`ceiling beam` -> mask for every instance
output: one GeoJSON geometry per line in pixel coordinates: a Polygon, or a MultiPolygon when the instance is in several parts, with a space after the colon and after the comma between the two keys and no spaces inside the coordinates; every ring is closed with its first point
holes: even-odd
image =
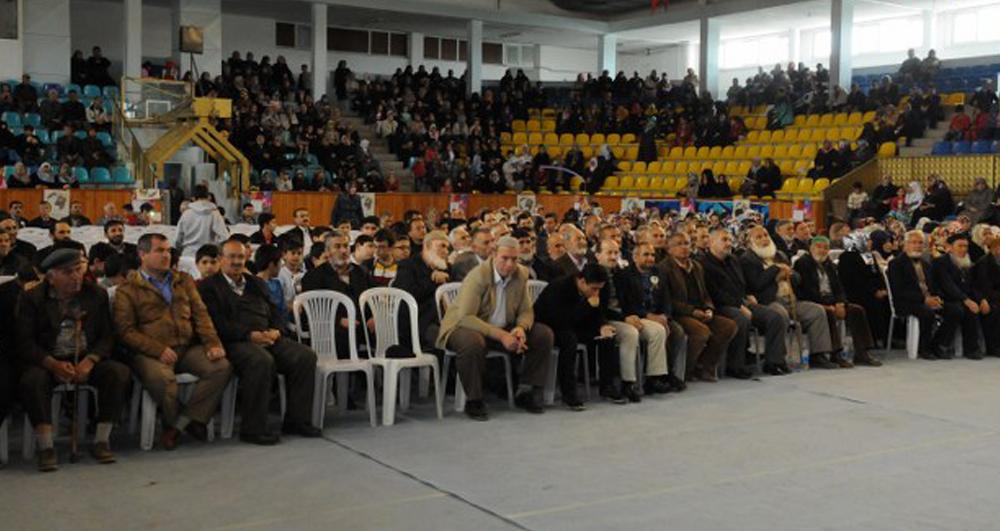
{"type": "Polygon", "coordinates": [[[609,23],[608,31],[613,33],[700,20],[703,17],[716,17],[744,12],[787,6],[792,4],[801,3],[801,0],[741,0],[730,2],[702,4],[702,2],[671,5],[666,10],[659,10],[652,14],[648,12],[636,13],[624,16],[609,23]]]}

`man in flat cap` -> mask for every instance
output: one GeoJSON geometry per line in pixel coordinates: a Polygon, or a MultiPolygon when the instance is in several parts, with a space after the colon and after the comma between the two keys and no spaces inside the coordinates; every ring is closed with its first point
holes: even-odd
{"type": "Polygon", "coordinates": [[[51,414],[51,393],[54,386],[64,383],[85,384],[96,388],[98,396],[98,411],[96,431],[91,454],[99,463],[112,463],[116,460],[109,447],[109,437],[114,421],[120,417],[131,375],[127,366],[110,358],[114,342],[108,297],[104,289],[84,279],[86,261],[76,249],[56,249],[40,265],[45,280],[21,295],[16,320],[16,344],[23,366],[19,388],[21,400],[34,427],[39,449],[37,456],[39,471],[54,471],[58,462],[53,443],[53,428],[51,414]]]}

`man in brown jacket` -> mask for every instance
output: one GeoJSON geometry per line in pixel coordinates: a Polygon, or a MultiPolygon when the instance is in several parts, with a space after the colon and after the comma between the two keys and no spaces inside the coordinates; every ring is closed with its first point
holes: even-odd
{"type": "MultiPolygon", "coordinates": [[[[679,231],[669,238],[668,256],[657,265],[661,276],[667,282],[673,316],[682,327],[688,337],[688,346],[686,368],[689,379],[695,377],[704,381],[714,382],[717,378],[716,373],[720,359],[724,356],[737,330],[736,324],[730,319],[714,313],[714,304],[706,288],[702,265],[691,257],[691,241],[687,234],[679,231]]],[[[732,372],[733,376],[744,378],[750,374],[732,372]]]]}
{"type": "Polygon", "coordinates": [[[163,234],[149,233],[140,237],[137,247],[141,265],[116,292],[113,313],[116,327],[122,343],[131,351],[133,368],[139,375],[145,389],[149,392],[162,410],[164,427],[161,439],[164,449],[171,450],[176,447],[182,430],[199,440],[207,440],[206,424],[216,410],[231,373],[231,368],[211,319],[190,275],[170,268],[170,244],[163,234]],[[198,377],[194,392],[182,411],[178,404],[177,373],[189,373],[198,377]]]}
{"type": "Polygon", "coordinates": [[[438,348],[446,348],[457,352],[456,367],[468,399],[465,409],[466,415],[476,420],[487,420],[488,416],[482,397],[482,380],[488,350],[502,350],[513,356],[523,355],[519,392],[514,400],[516,405],[532,413],[544,413],[542,394],[549,368],[554,342],[552,330],[546,325],[534,322],[533,302],[528,291],[528,273],[526,268],[518,264],[519,242],[511,237],[504,237],[499,240],[494,257],[472,269],[463,281],[458,298],[448,307],[442,322],[437,341],[438,348]]]}

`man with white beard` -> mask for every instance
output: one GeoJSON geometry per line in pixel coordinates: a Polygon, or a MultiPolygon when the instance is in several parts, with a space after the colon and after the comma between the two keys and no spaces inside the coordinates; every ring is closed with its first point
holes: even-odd
{"type": "Polygon", "coordinates": [[[948,253],[934,260],[931,271],[943,299],[945,307],[953,307],[956,314],[960,311],[963,343],[963,356],[969,359],[979,360],[983,357],[979,347],[979,327],[978,316],[989,309],[988,303],[974,283],[972,275],[972,262],[968,254],[969,240],[965,233],[951,235],[948,239],[948,253]]]}
{"type": "MultiPolygon", "coordinates": [[[[439,327],[435,305],[435,293],[439,286],[450,281],[448,258],[448,239],[442,231],[432,231],[424,237],[421,253],[401,262],[392,286],[412,294],[418,305],[418,321],[421,332],[421,346],[433,345],[437,338],[439,327]]],[[[400,327],[408,337],[410,330],[406,327],[400,327]]],[[[400,322],[408,322],[401,316],[400,322]]]]}
{"type": "Polygon", "coordinates": [[[903,250],[904,254],[890,261],[887,270],[887,274],[896,312],[901,317],[915,316],[919,319],[920,327],[918,357],[929,360],[950,358],[950,354],[943,348],[951,344],[956,326],[961,319],[962,310],[961,305],[945,305],[944,300],[939,293],[931,265],[924,257],[926,242],[925,234],[919,230],[910,230],[904,237],[903,250]],[[941,326],[936,328],[936,314],[943,314],[941,326]]]}
{"type": "Polygon", "coordinates": [[[471,237],[468,229],[466,225],[461,225],[451,230],[449,234],[449,241],[452,247],[452,251],[448,258],[449,264],[454,264],[456,259],[463,253],[469,250],[471,246],[471,237]]]}
{"type": "Polygon", "coordinates": [[[747,285],[747,293],[755,297],[758,303],[772,308],[797,321],[807,336],[810,355],[809,359],[810,367],[828,369],[852,366],[838,355],[831,360],[827,355],[834,351],[825,310],[819,305],[812,302],[797,300],[793,288],[796,275],[788,264],[788,258],[778,251],[770,236],[762,226],[755,226],[749,230],[749,251],[739,257],[747,285]]]}
{"type": "Polygon", "coordinates": [[[565,254],[553,263],[560,270],[562,275],[574,275],[578,274],[586,263],[595,261],[593,257],[589,255],[589,242],[584,232],[574,225],[570,224],[563,224],[559,230],[559,235],[565,246],[565,254]]]}

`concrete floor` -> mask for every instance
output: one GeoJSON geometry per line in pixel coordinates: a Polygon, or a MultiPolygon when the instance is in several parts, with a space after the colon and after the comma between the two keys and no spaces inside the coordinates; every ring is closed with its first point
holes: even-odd
{"type": "Polygon", "coordinates": [[[908,361],[894,358],[884,368],[805,372],[785,377],[691,385],[688,392],[622,407],[597,402],[582,414],[554,408],[541,417],[507,411],[503,402],[491,402],[491,422],[477,424],[451,412],[438,422],[428,404],[418,404],[393,427],[369,428],[363,411],[327,420],[326,440],[289,439],[276,448],[258,448],[227,440],[210,445],[187,444],[173,453],[139,451],[131,440],[119,444],[119,464],[99,467],[88,460],[42,476],[17,456],[0,474],[0,529],[141,529],[530,530],[676,529],[681,530],[921,530],[998,529],[997,482],[1000,477],[1000,358],[980,361],[908,361]]]}

